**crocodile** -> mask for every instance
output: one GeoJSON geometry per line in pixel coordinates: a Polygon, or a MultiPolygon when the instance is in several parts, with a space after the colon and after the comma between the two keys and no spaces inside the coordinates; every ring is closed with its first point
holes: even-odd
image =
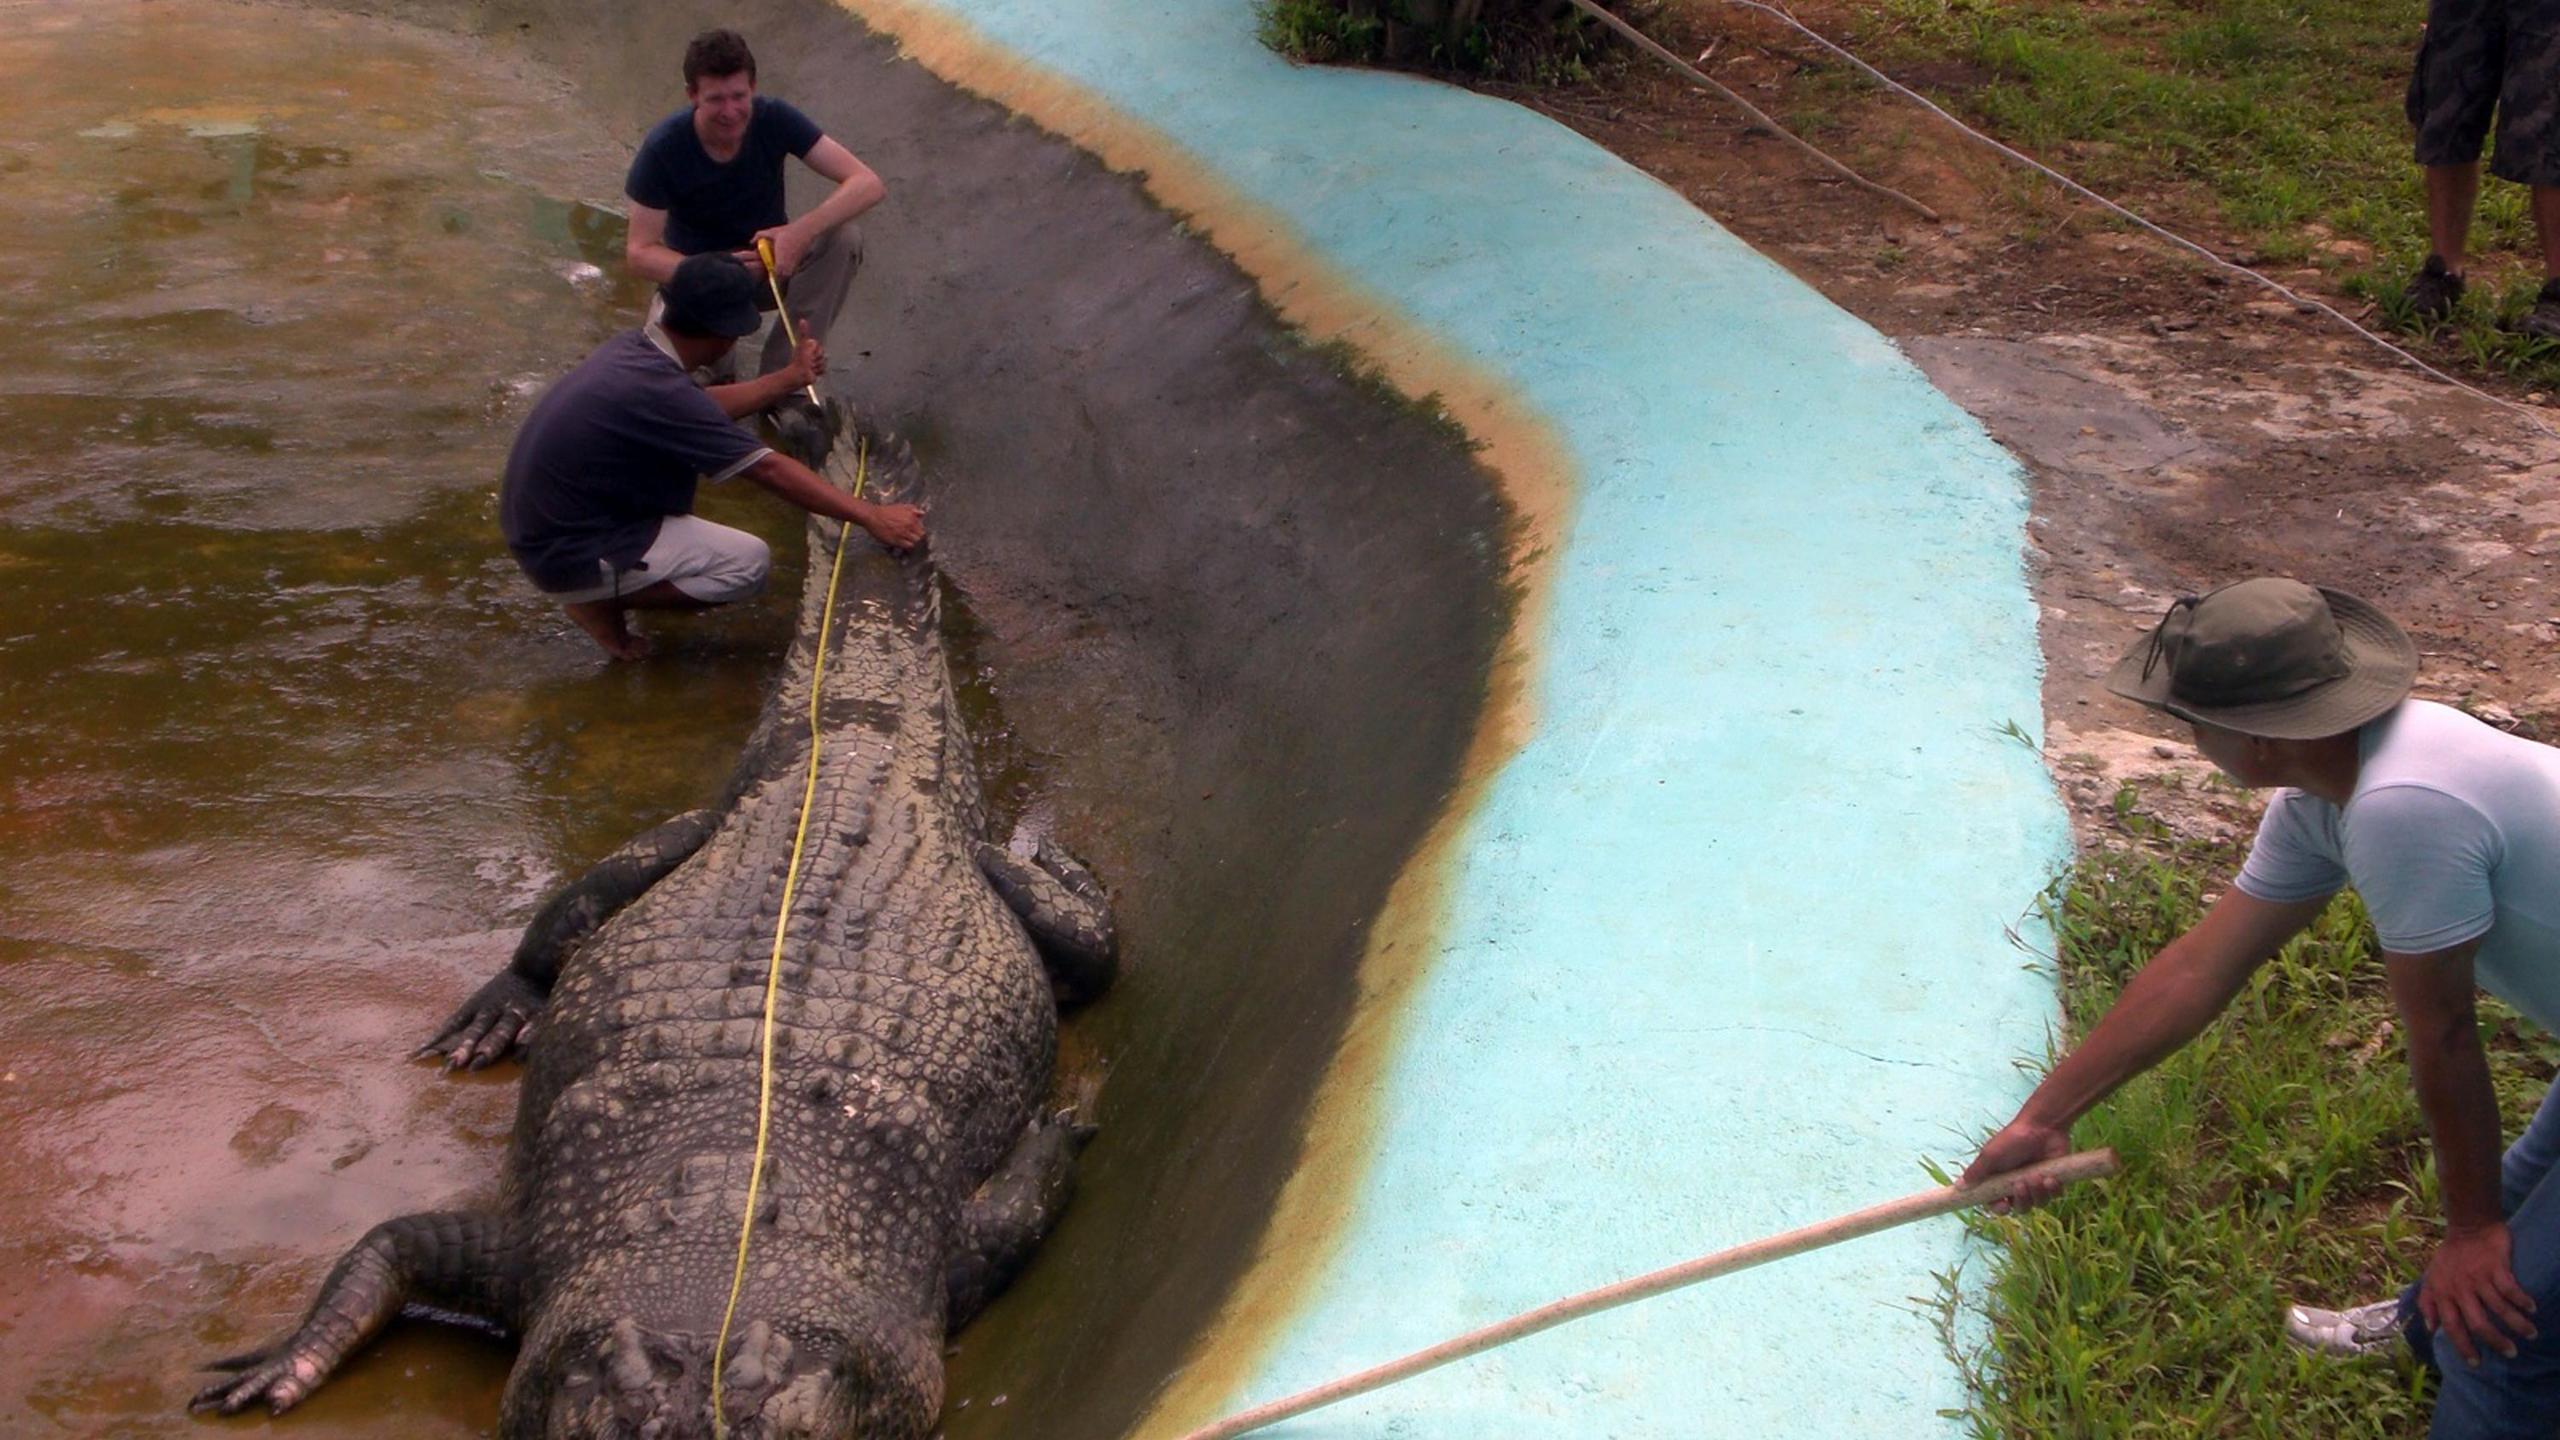
{"type": "MultiPolygon", "coordinates": [[[[1067,1201],[1076,1153],[1091,1133],[1078,1108],[1050,1106],[1060,1007],[1099,993],[1117,969],[1111,918],[1093,875],[1045,838],[994,844],[944,650],[936,567],[922,551],[894,555],[833,521],[813,520],[798,634],[721,800],[646,831],[545,901],[507,967],[474,994],[418,1053],[464,1069],[525,1056],[516,1123],[493,1207],[406,1215],[373,1227],[334,1265],[298,1327],[273,1343],[208,1365],[230,1373],[194,1396],[197,1409],[291,1408],[406,1310],[490,1324],[520,1339],[500,1408],[504,1437],[923,1438],[941,1412],[943,1342],[1018,1274],[1067,1201]],[[775,1018],[770,1133],[745,1273],[713,1408],[713,1349],[728,1301],[757,1137],[765,986],[806,794],[806,842],[783,936],[775,1018]],[[830,625],[825,624],[830,567],[850,535],[830,625]],[[809,776],[813,678],[820,761],[809,776]]],[[[913,450],[883,436],[868,473],[892,499],[921,498],[913,450]]],[[[845,486],[856,458],[840,450],[826,474],[845,486]]]]}

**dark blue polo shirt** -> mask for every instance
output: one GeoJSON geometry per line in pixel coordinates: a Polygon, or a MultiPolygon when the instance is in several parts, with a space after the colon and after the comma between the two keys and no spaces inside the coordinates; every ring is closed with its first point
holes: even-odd
{"type": "Polygon", "coordinates": [[[690,106],[667,116],[649,131],[634,157],[626,179],[626,194],[638,204],[668,213],[664,243],[682,255],[747,249],[757,232],[787,223],[783,163],[786,157],[805,157],[824,134],[811,119],[786,102],[758,95],[739,153],[727,163],[714,161],[701,145],[690,106]]]}
{"type": "Polygon", "coordinates": [[[521,426],[511,449],[500,491],[500,524],[509,548],[533,583],[548,591],[572,591],[601,583],[600,560],[628,570],[646,554],[666,516],[691,513],[698,476],[727,479],[766,451],[641,330],[610,339],[543,393],[521,426]]]}

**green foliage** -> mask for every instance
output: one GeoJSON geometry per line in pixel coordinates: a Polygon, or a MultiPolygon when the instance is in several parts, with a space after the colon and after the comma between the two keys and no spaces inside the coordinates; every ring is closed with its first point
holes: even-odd
{"type": "Polygon", "coordinates": [[[1258,36],[1265,45],[1286,57],[1308,63],[1355,63],[1376,60],[1381,54],[1386,26],[1378,16],[1354,14],[1341,0],[1263,0],[1258,13],[1258,36]]]}
{"type": "MultiPolygon", "coordinates": [[[[2437,1231],[2433,1177],[2369,922],[2349,895],[2254,977],[2221,1021],[2186,1049],[2116,1094],[2076,1128],[2076,1144],[2117,1148],[2127,1168],[2116,1181],[2079,1188],[2040,1212],[1969,1222],[2004,1253],[1988,1292],[1992,1332],[1984,1349],[1949,1341],[1971,1384],[1970,1429],[1985,1440],[2059,1436],[2380,1437],[2422,1433],[2426,1404],[2412,1375],[2384,1366],[2341,1365],[2298,1353],[2282,1338],[2283,1307],[2295,1300],[2344,1305],[2384,1297],[2422,1267],[2437,1231]]],[[[2042,909],[2057,942],[2066,1025],[2075,1038],[2096,1022],[2133,972],[2200,915],[2229,858],[2190,852],[2171,860],[2095,855],[2055,884],[2042,909]]],[[[2501,1103],[2512,1129],[2525,1122],[2551,1074],[2548,1042],[2522,1035],[2514,1017],[2492,1002],[2483,1005],[2501,1103]]]]}
{"type": "Polygon", "coordinates": [[[1563,0],[1260,0],[1259,33],[1265,44],[1290,58],[1316,63],[1387,63],[1456,71],[1538,85],[1586,83],[1611,40],[1600,27],[1563,0]]]}

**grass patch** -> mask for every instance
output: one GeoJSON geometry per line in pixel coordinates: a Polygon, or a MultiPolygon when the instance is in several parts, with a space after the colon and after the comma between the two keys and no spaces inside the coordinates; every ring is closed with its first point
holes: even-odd
{"type": "MultiPolygon", "coordinates": [[[[1969,1222],[2004,1253],[1988,1292],[1991,1326],[1987,1349],[1958,1355],[1971,1385],[1970,1430],[1979,1437],[2396,1437],[2423,1433],[2428,1403],[2415,1373],[2321,1361],[2294,1351],[2280,1333],[2284,1306],[2296,1299],[2341,1305],[2382,1297],[2419,1272],[2440,1229],[2433,1174],[2370,924],[2350,894],[2255,976],[2220,1022],[2186,1050],[2119,1092],[2075,1128],[2078,1145],[2116,1147],[2127,1167],[2116,1181],[2078,1188],[2044,1211],[1969,1222]]],[[[2093,855],[2055,884],[2042,907],[2056,937],[2066,1029],[2074,1039],[2091,1028],[2135,969],[2197,918],[2238,857],[2192,850],[2170,857],[2093,855]]],[[[2483,1025],[2510,1135],[2530,1116],[2553,1072],[2553,1045],[2484,996],[2483,1025]]]]}
{"type": "Polygon", "coordinates": [[[1314,64],[1343,64],[1373,61],[1383,54],[1386,23],[1374,14],[1355,15],[1339,0],[1266,0],[1257,11],[1257,34],[1265,46],[1291,59],[1314,64]]]}
{"type": "MultiPolygon", "coordinates": [[[[1950,61],[1981,79],[1961,86],[1922,87],[1959,115],[2172,227],[2213,222],[2264,263],[2316,266],[2344,291],[2374,301],[2384,318],[2406,317],[2400,291],[2428,251],[2420,179],[2402,106],[2422,15],[2403,0],[2168,0],[2146,5],[2069,0],[1882,0],[1859,8],[1881,27],[1860,43],[1884,67],[1944,72],[1950,61]]],[[[2496,326],[2542,278],[2526,188],[2484,177],[2469,266],[2474,296],[2440,338],[2449,358],[2534,383],[2560,383],[2560,349],[2522,344],[2496,326]]]]}

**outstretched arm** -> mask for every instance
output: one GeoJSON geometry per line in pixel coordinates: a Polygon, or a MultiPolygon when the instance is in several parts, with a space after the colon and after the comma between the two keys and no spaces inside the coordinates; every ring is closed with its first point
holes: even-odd
{"type": "MultiPolygon", "coordinates": [[[[1963,1183],[1972,1184],[2070,1151],[2070,1126],[2113,1091],[2188,1043],[2224,1010],[2255,970],[2326,908],[2327,898],[2281,903],[2262,900],[2234,888],[2223,894],[2196,925],[2166,946],[2136,974],[2094,1030],[2050,1071],[2009,1123],[1994,1135],[1964,1172],[1963,1183]]],[[[2035,1204],[2051,1198],[2056,1188],[2018,1196],[2020,1203],[2035,1204]]]]}
{"type": "Polygon", "coordinates": [[[906,504],[876,504],[861,500],[829,483],[798,461],[777,451],[770,453],[741,473],[760,486],[804,511],[858,525],[891,549],[904,550],[922,543],[926,537],[922,509],[906,504]]]}
{"type": "Polygon", "coordinates": [[[834,183],[834,189],[817,206],[788,223],[758,233],[772,237],[776,252],[776,267],[783,279],[792,276],[820,236],[864,213],[885,198],[885,184],[877,174],[832,137],[821,137],[804,158],[813,170],[834,183]]]}

